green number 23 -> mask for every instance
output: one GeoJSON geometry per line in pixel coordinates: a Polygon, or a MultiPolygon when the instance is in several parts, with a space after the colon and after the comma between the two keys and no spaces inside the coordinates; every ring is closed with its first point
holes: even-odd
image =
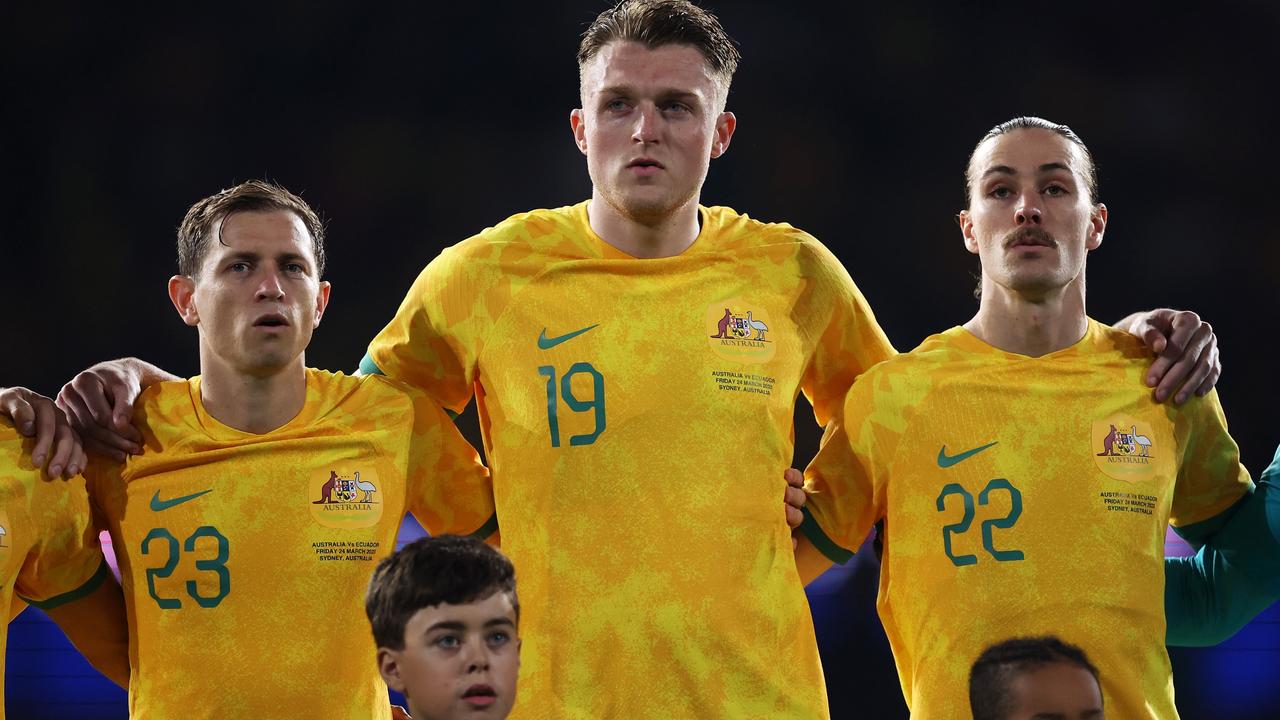
{"type": "Polygon", "coordinates": [[[195,564],[197,570],[214,572],[218,580],[218,592],[210,597],[200,594],[197,582],[190,580],[186,582],[186,592],[201,607],[214,608],[229,594],[231,587],[229,571],[226,566],[229,556],[229,541],[214,526],[201,526],[186,538],[185,542],[180,544],[177,538],[166,528],[153,528],[142,540],[140,551],[143,555],[150,555],[153,542],[163,541],[167,548],[167,560],[159,567],[146,569],[147,586],[150,595],[161,609],[178,609],[183,607],[179,598],[161,597],[156,588],[156,580],[170,577],[176,569],[183,549],[188,553],[194,552],[201,538],[213,539],[216,550],[215,556],[210,559],[196,559],[195,564]]]}

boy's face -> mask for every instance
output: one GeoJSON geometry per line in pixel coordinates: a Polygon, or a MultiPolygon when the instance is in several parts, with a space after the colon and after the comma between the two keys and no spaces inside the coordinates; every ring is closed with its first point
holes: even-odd
{"type": "Polygon", "coordinates": [[[1103,720],[1103,701],[1098,684],[1089,670],[1065,662],[1053,662],[1018,676],[1012,683],[1011,691],[1015,699],[1015,711],[1009,715],[1010,720],[1103,720]]]}
{"type": "Polygon", "coordinates": [[[515,612],[510,596],[503,592],[495,592],[487,598],[461,605],[443,604],[418,610],[406,624],[404,649],[378,648],[379,668],[387,685],[406,696],[411,714],[415,719],[444,720],[471,718],[478,720],[500,720],[508,715],[515,698],[519,664],[520,643],[515,612]]]}

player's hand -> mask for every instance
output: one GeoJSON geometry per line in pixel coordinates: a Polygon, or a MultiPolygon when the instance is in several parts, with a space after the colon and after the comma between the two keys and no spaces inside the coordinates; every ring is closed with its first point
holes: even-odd
{"type": "Polygon", "coordinates": [[[87,459],[80,438],[72,429],[63,411],[56,406],[53,400],[22,387],[0,389],[0,412],[10,417],[19,433],[35,439],[31,457],[33,465],[45,469],[49,477],[70,478],[80,473],[86,467],[87,459]]]}
{"type": "Polygon", "coordinates": [[[80,373],[62,388],[57,399],[57,406],[64,410],[73,427],[81,434],[87,450],[122,462],[128,454],[141,453],[141,434],[131,425],[133,404],[144,388],[143,371],[138,361],[125,359],[99,363],[80,373]]]}
{"type": "MultiPolygon", "coordinates": [[[[784,478],[787,484],[784,493],[784,504],[787,523],[793,530],[799,527],[803,521],[803,515],[802,510],[806,503],[807,495],[803,489],[804,481],[803,475],[798,469],[788,468],[784,473],[784,478]]],[[[793,550],[797,539],[793,538],[793,550]]]]}
{"type": "Polygon", "coordinates": [[[1126,330],[1141,339],[1157,356],[1146,374],[1146,385],[1156,388],[1154,395],[1157,402],[1163,402],[1172,396],[1176,404],[1184,404],[1193,394],[1203,396],[1216,385],[1221,373],[1221,364],[1217,340],[1211,325],[1203,320],[1194,312],[1162,308],[1130,316],[1126,330]]]}

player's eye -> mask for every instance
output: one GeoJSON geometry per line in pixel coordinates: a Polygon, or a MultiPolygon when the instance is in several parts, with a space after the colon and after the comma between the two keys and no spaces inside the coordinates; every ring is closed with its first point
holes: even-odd
{"type": "Polygon", "coordinates": [[[668,102],[663,107],[664,112],[673,113],[688,113],[692,111],[688,105],[680,102],[668,102]]]}
{"type": "Polygon", "coordinates": [[[228,266],[228,270],[234,273],[242,273],[247,272],[251,269],[249,264],[247,262],[237,261],[228,266]]]}
{"type": "Polygon", "coordinates": [[[296,275],[300,275],[305,274],[306,268],[300,263],[287,263],[284,267],[285,272],[296,275]]]}
{"type": "Polygon", "coordinates": [[[1043,191],[1043,193],[1051,197],[1062,196],[1069,194],[1068,190],[1064,187],[1060,185],[1054,184],[1046,187],[1043,191]]]}
{"type": "Polygon", "coordinates": [[[988,191],[988,196],[997,199],[1007,199],[1012,195],[1012,191],[1008,187],[1002,186],[997,186],[988,191]]]}
{"type": "Polygon", "coordinates": [[[614,112],[621,112],[627,110],[629,106],[627,102],[621,99],[615,99],[606,103],[605,108],[607,111],[614,112]]]}
{"type": "Polygon", "coordinates": [[[510,640],[510,635],[504,631],[498,631],[491,634],[487,638],[488,644],[495,647],[507,644],[510,640]]]}
{"type": "Polygon", "coordinates": [[[436,639],[434,643],[437,646],[443,649],[454,649],[460,646],[461,642],[460,638],[456,635],[443,635],[436,639]]]}

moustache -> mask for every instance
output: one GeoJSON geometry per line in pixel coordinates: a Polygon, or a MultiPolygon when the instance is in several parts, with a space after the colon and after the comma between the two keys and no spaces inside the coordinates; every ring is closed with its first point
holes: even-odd
{"type": "Polygon", "coordinates": [[[1030,245],[1050,247],[1056,247],[1058,243],[1050,233],[1038,227],[1025,227],[1014,231],[1007,235],[1003,242],[1003,247],[1010,248],[1019,245],[1030,245]]]}

